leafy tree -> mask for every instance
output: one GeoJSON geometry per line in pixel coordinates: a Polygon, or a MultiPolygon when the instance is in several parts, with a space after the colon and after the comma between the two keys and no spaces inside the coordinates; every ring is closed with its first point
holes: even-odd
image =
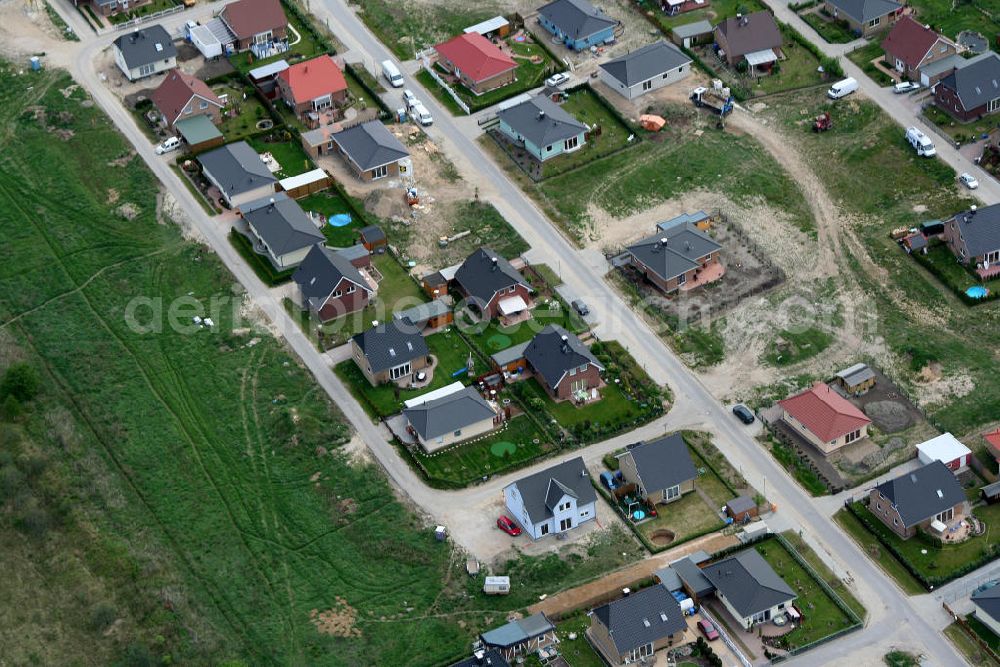
{"type": "Polygon", "coordinates": [[[37,371],[27,363],[15,363],[8,367],[0,383],[0,398],[5,399],[12,396],[22,403],[32,400],[38,394],[40,382],[37,371]]]}

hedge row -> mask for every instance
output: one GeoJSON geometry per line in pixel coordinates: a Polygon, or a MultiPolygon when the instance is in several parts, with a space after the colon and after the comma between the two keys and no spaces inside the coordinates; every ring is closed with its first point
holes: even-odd
{"type": "Polygon", "coordinates": [[[836,77],[843,77],[844,73],[843,69],[838,59],[826,56],[819,48],[791,26],[786,24],[780,23],[779,25],[786,34],[816,57],[819,61],[825,72],[836,77]]]}
{"type": "MultiPolygon", "coordinates": [[[[971,297],[963,290],[949,281],[947,277],[939,269],[939,267],[920,252],[915,252],[910,255],[964,303],[969,306],[974,306],[996,300],[1000,298],[1000,291],[993,290],[989,292],[987,296],[978,299],[971,297]]],[[[977,280],[970,273],[970,281],[977,280]]]]}

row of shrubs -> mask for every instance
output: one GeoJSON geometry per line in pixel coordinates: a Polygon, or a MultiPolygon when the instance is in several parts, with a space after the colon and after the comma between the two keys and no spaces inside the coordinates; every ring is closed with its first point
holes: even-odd
{"type": "MultiPolygon", "coordinates": [[[[941,271],[939,266],[925,255],[919,252],[914,252],[911,256],[932,274],[943,284],[951,290],[954,295],[967,305],[973,306],[992,301],[1000,298],[1000,293],[996,290],[992,290],[985,296],[981,298],[975,298],[968,295],[961,285],[954,284],[945,273],[941,271]]],[[[970,274],[970,282],[978,280],[970,274]]]]}

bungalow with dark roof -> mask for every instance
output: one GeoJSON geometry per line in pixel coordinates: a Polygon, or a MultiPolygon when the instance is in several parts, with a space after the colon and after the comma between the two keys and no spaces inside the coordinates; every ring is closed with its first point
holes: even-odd
{"type": "MultiPolygon", "coordinates": [[[[321,322],[328,322],[346,314],[358,311],[367,306],[374,293],[374,288],[347,254],[338,249],[327,248],[318,242],[309,251],[292,277],[300,291],[302,305],[317,316],[321,322]]],[[[365,251],[365,258],[369,257],[365,251]]]]}
{"type": "Polygon", "coordinates": [[[599,399],[598,389],[604,385],[601,375],[605,369],[578,337],[557,325],[549,324],[542,331],[535,335],[525,349],[523,357],[539,383],[554,400],[572,400],[582,403],[599,399]]]}
{"type": "Polygon", "coordinates": [[[677,224],[659,227],[658,232],[629,246],[626,252],[630,262],[647,280],[660,290],[668,294],[680,290],[685,291],[720,279],[726,271],[720,260],[721,245],[691,223],[682,221],[677,224]]]}
{"type": "Polygon", "coordinates": [[[268,258],[277,271],[282,271],[297,267],[317,244],[325,242],[325,237],[295,200],[282,192],[241,205],[239,211],[259,245],[266,251],[268,258]]]}
{"type": "Polygon", "coordinates": [[[200,115],[208,117],[213,124],[219,121],[223,104],[220,98],[201,80],[178,69],[171,70],[150,97],[153,104],[159,112],[162,120],[168,127],[173,128],[176,122],[200,115]]]}
{"type": "Polygon", "coordinates": [[[288,22],[279,0],[237,0],[226,5],[220,12],[218,17],[231,34],[234,47],[239,52],[246,51],[254,45],[270,43],[286,39],[287,35],[288,22]]]}
{"type": "Polygon", "coordinates": [[[498,130],[517,145],[522,146],[537,160],[543,161],[578,150],[586,143],[587,125],[579,121],[545,96],[536,96],[513,106],[500,110],[497,114],[499,121],[498,130]]]}
{"type": "Polygon", "coordinates": [[[275,185],[278,179],[270,172],[259,155],[244,141],[239,141],[199,155],[197,159],[202,167],[202,173],[210,183],[219,189],[223,199],[230,207],[236,207],[246,203],[266,197],[275,192],[275,185]]]}
{"type": "Polygon", "coordinates": [[[790,428],[815,447],[824,455],[828,455],[847,445],[867,437],[871,420],[860,410],[824,383],[818,382],[811,388],[777,403],[782,409],[782,419],[790,428]]]}
{"type": "Polygon", "coordinates": [[[503,655],[499,649],[495,648],[485,649],[480,648],[475,649],[472,656],[450,665],[449,667],[511,667],[509,662],[503,655]]]}
{"type": "Polygon", "coordinates": [[[347,82],[341,70],[331,56],[324,54],[317,57],[294,64],[277,74],[276,83],[278,94],[287,106],[298,116],[311,112],[320,112],[346,101],[348,88],[347,82]]]}
{"type": "Polygon", "coordinates": [[[601,80],[613,90],[628,99],[634,99],[654,90],[673,84],[687,77],[690,72],[691,59],[671,43],[661,40],[652,44],[644,46],[622,56],[601,64],[598,71],[601,80]]]}
{"type": "Polygon", "coordinates": [[[120,36],[112,43],[115,62],[130,82],[172,69],[177,66],[177,50],[169,34],[162,25],[157,24],[150,26],[136,29],[120,36]]]}
{"type": "Polygon", "coordinates": [[[677,600],[665,586],[657,584],[593,609],[590,615],[591,624],[587,631],[589,639],[609,664],[616,666],[634,664],[652,658],[655,652],[681,642],[687,627],[687,622],[677,600]]]}
{"type": "Polygon", "coordinates": [[[975,608],[973,612],[975,618],[988,627],[996,636],[1000,636],[1000,586],[994,585],[978,589],[969,597],[975,608]]]}
{"type": "Polygon", "coordinates": [[[488,401],[473,387],[462,387],[460,382],[444,391],[440,390],[430,392],[424,396],[408,400],[402,413],[407,423],[407,431],[416,437],[417,441],[428,454],[458,443],[482,436],[498,428],[504,421],[495,404],[488,401]]]}
{"type": "Polygon", "coordinates": [[[475,31],[457,36],[435,46],[438,66],[456,77],[461,84],[477,95],[509,84],[514,81],[518,64],[513,58],[484,36],[475,31]]]}
{"type": "Polygon", "coordinates": [[[962,487],[950,469],[942,462],[936,460],[918,469],[882,483],[870,490],[868,508],[883,523],[904,540],[914,536],[919,528],[943,538],[949,524],[958,523],[967,513],[967,501],[962,487]]]}
{"type": "MultiPolygon", "coordinates": [[[[409,164],[409,153],[403,144],[379,120],[372,120],[329,135],[325,145],[328,153],[330,148],[335,148],[358,178],[364,181],[371,181],[387,177],[394,177],[405,171],[409,164]]],[[[313,140],[305,135],[327,131],[325,127],[303,134],[303,142],[312,144],[313,140]]],[[[320,153],[324,147],[322,143],[319,148],[320,153]]]]}
{"type": "Polygon", "coordinates": [[[1000,108],[1000,55],[989,51],[964,62],[964,66],[957,68],[940,80],[934,88],[934,99],[935,105],[961,121],[971,121],[996,113],[1000,108]]]}
{"type": "Polygon", "coordinates": [[[974,206],[967,210],[957,214],[944,222],[943,238],[951,251],[959,261],[975,271],[982,280],[987,280],[1000,275],[1000,204],[994,204],[981,208],[974,206]]]}
{"type": "Polygon", "coordinates": [[[756,74],[765,74],[770,72],[774,64],[783,54],[781,49],[783,41],[782,35],[771,13],[767,11],[760,11],[753,13],[730,17],[718,24],[715,29],[715,36],[720,55],[732,68],[745,61],[750,72],[756,74]]]}
{"type": "Polygon", "coordinates": [[[575,51],[581,51],[613,41],[620,22],[606,15],[602,10],[595,7],[587,0],[556,0],[538,8],[538,23],[568,48],[575,51]]]}
{"type": "Polygon", "coordinates": [[[683,494],[694,490],[694,481],[697,476],[697,471],[692,460],[686,443],[679,432],[648,442],[641,442],[628,446],[624,453],[617,455],[619,467],[625,481],[636,485],[636,494],[650,502],[665,504],[679,500],[683,494]]]}
{"type": "Polygon", "coordinates": [[[565,532],[596,518],[596,493],[582,458],[577,457],[511,483],[504,488],[505,505],[512,516],[532,539],[538,539],[547,535],[565,532]]]}
{"type": "Polygon", "coordinates": [[[893,0],[825,0],[824,6],[825,12],[836,20],[844,21],[849,29],[856,35],[866,37],[891,27],[902,15],[903,5],[893,0]]]}
{"type": "Polygon", "coordinates": [[[932,82],[929,76],[924,80],[922,73],[923,67],[939,62],[957,54],[957,47],[955,43],[926,26],[921,24],[909,16],[903,16],[892,28],[881,45],[885,55],[885,60],[893,66],[895,70],[907,79],[918,81],[927,86],[937,82],[937,77],[932,82]]]}
{"type": "Polygon", "coordinates": [[[504,258],[487,247],[481,247],[472,253],[455,272],[454,281],[456,288],[468,302],[486,318],[491,319],[501,316],[505,318],[513,318],[527,314],[530,308],[533,290],[522,275],[504,258]]]}
{"type": "Polygon", "coordinates": [[[747,630],[760,623],[764,623],[781,614],[792,605],[797,596],[793,589],[778,575],[756,549],[751,548],[702,568],[702,573],[714,587],[716,596],[731,615],[747,630]]]}
{"type": "Polygon", "coordinates": [[[408,383],[416,373],[428,367],[431,361],[428,347],[424,339],[415,326],[407,322],[395,319],[388,322],[379,324],[356,335],[351,340],[353,359],[371,385],[376,386],[389,382],[408,383]]]}

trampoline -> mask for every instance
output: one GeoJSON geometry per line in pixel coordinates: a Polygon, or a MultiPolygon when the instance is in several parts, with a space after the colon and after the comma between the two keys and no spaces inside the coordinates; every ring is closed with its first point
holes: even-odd
{"type": "Polygon", "coordinates": [[[331,227],[343,227],[351,224],[352,218],[350,214],[346,213],[330,215],[327,222],[331,227]]]}

